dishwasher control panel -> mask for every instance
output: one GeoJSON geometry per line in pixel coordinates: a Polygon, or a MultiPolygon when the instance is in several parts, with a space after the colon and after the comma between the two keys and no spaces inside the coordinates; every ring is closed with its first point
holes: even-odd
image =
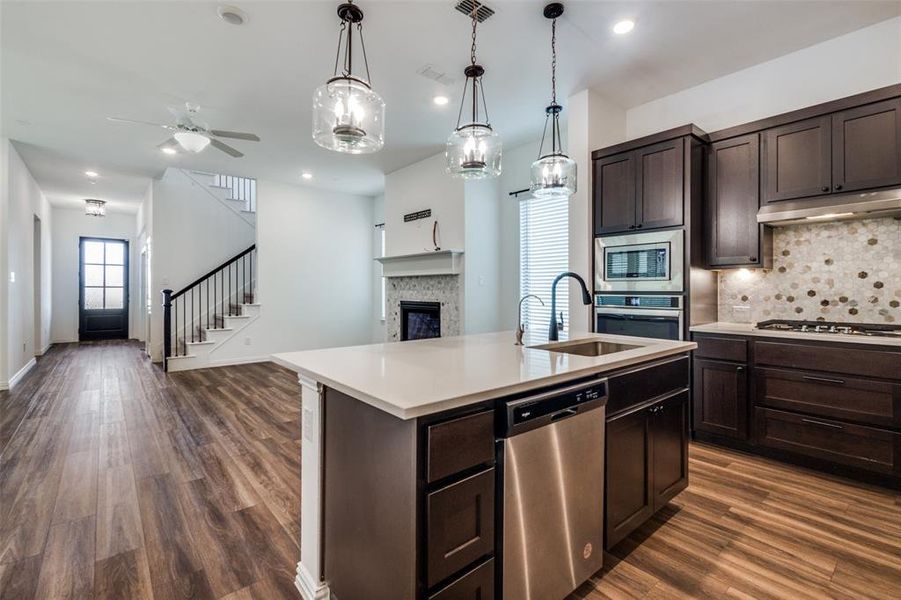
{"type": "Polygon", "coordinates": [[[506,403],[504,430],[507,437],[562,419],[578,414],[605,404],[607,395],[607,379],[596,379],[578,384],[565,385],[531,396],[510,401],[506,403]]]}

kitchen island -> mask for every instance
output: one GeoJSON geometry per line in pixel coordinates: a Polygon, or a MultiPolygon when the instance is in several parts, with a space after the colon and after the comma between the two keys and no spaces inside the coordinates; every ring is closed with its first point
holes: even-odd
{"type": "MultiPolygon", "coordinates": [[[[503,497],[502,462],[495,457],[500,415],[507,399],[602,381],[608,396],[607,422],[615,412],[633,417],[667,412],[665,402],[675,400],[676,431],[661,429],[661,441],[671,440],[684,447],[687,429],[688,354],[696,345],[689,342],[590,334],[547,348],[515,346],[513,331],[486,334],[277,354],[274,361],[299,373],[302,394],[302,430],[301,553],[296,582],[304,598],[396,598],[495,597],[495,561],[502,559],[501,533],[495,531],[495,498],[503,497]],[[601,342],[596,356],[569,353],[579,340],[601,342]]],[[[681,461],[673,480],[653,486],[664,500],[683,488],[688,476],[681,461]]],[[[601,540],[578,548],[587,555],[601,552],[601,540]]],[[[597,428],[603,431],[604,411],[599,409],[597,428]]],[[[597,504],[597,515],[603,514],[603,488],[597,504]]],[[[654,499],[650,490],[645,497],[652,515],[654,499]]]]}

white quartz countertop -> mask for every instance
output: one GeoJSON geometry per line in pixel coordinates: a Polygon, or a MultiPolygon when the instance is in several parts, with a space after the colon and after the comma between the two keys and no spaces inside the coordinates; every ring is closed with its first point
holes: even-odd
{"type": "Polygon", "coordinates": [[[596,357],[580,356],[514,345],[514,332],[501,332],[359,346],[273,354],[274,361],[307,377],[381,409],[401,419],[410,419],[486,400],[693,350],[697,345],[691,342],[663,340],[613,335],[576,334],[570,339],[592,339],[641,346],[633,349],[596,357]]]}
{"type": "Polygon", "coordinates": [[[872,336],[848,334],[810,333],[790,331],[762,330],[756,329],[753,324],[741,323],[716,322],[690,327],[690,331],[697,333],[756,336],[760,337],[808,340],[827,342],[838,342],[901,347],[901,335],[895,336],[872,336]]]}

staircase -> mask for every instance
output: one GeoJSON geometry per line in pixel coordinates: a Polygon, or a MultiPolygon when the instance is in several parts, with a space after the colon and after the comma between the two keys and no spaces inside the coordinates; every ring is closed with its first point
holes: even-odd
{"type": "Polygon", "coordinates": [[[256,227],[257,187],[256,179],[244,177],[199,171],[191,171],[180,169],[178,171],[194,185],[200,188],[253,227],[256,227]]]}
{"type": "Polygon", "coordinates": [[[207,367],[213,364],[211,358],[216,349],[259,317],[260,305],[255,302],[256,266],[257,253],[255,244],[178,291],[163,290],[164,366],[165,371],[180,371],[207,367]]]}

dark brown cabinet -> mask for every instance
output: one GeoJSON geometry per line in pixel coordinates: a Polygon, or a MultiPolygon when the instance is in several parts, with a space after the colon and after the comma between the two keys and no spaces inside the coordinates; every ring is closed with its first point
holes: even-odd
{"type": "Polygon", "coordinates": [[[707,262],[710,267],[769,266],[772,252],[768,251],[773,233],[755,220],[759,204],[759,178],[760,174],[759,135],[755,133],[712,144],[708,150],[708,171],[706,225],[707,262]]]}
{"type": "Polygon", "coordinates": [[[901,99],[897,98],[838,112],[832,116],[832,179],[833,191],[852,191],[901,184],[901,99]]]}
{"type": "Polygon", "coordinates": [[[594,165],[595,235],[631,231],[683,225],[684,140],[680,138],[651,145],[634,150],[596,159],[594,165]]]}
{"type": "Polygon", "coordinates": [[[652,446],[651,485],[654,510],[661,508],[677,494],[686,488],[688,483],[688,433],[689,429],[688,418],[688,391],[660,401],[652,410],[650,428],[652,446]]]}
{"type": "Polygon", "coordinates": [[[473,569],[452,583],[429,596],[429,600],[493,600],[495,596],[495,579],[494,560],[490,559],[484,563],[473,569]]]}
{"type": "Polygon", "coordinates": [[[748,436],[747,419],[747,367],[743,364],[696,358],[694,362],[693,395],[693,415],[694,429],[737,439],[746,440],[748,436]]]}
{"type": "Polygon", "coordinates": [[[763,171],[761,179],[761,186],[765,203],[822,195],[831,191],[831,120],[829,116],[824,116],[769,129],[762,132],[762,149],[763,171]]]}

